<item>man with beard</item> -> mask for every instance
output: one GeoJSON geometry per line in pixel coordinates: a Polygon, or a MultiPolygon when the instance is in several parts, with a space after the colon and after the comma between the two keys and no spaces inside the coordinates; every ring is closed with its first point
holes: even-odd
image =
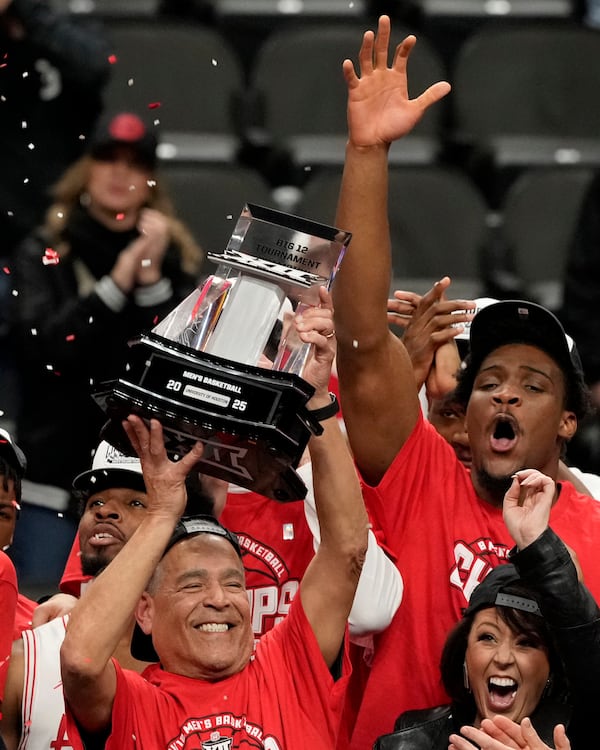
{"type": "MultiPolygon", "coordinates": [[[[550,312],[527,301],[505,301],[485,308],[474,319],[470,331],[471,357],[460,377],[458,392],[465,407],[472,458],[471,473],[459,462],[453,450],[422,417],[411,361],[402,342],[388,329],[387,308],[391,263],[387,197],[388,151],[391,143],[409,132],[429,107],[449,92],[449,85],[441,81],[413,100],[408,97],[406,67],[415,39],[409,36],[397,49],[392,64],[388,64],[390,21],[382,16],[376,36],[366,31],[359,57],[360,77],[348,59],[343,63],[348,89],[349,136],[336,225],[347,227],[354,236],[334,285],[338,372],[345,422],[355,460],[363,478],[365,499],[374,525],[394,553],[406,584],[403,601],[389,629],[376,637],[374,658],[355,725],[351,748],[369,748],[378,735],[392,730],[395,718],[404,711],[447,703],[440,681],[438,665],[445,634],[460,617],[476,584],[495,566],[504,562],[512,544],[502,523],[502,498],[514,472],[533,467],[556,479],[560,455],[587,406],[580,365],[571,357],[562,326],[550,312]]],[[[587,586],[598,600],[600,596],[600,505],[567,482],[558,483],[550,524],[577,554],[587,586]]],[[[445,300],[450,280],[445,276],[419,303],[432,309],[431,316],[446,316],[445,325],[471,323],[473,302],[445,300]]]]}
{"type": "MultiPolygon", "coordinates": [[[[14,641],[2,709],[0,732],[8,750],[32,748],[71,747],[66,731],[65,710],[61,679],[59,654],[68,618],[65,614],[33,629],[24,631],[20,640],[14,641]]],[[[82,571],[88,582],[99,574],[118,553],[137,528],[146,514],[146,491],[139,459],[123,455],[106,442],[101,442],[96,451],[91,469],[77,476],[72,485],[82,502],[82,512],[78,529],[81,565],[77,574],[78,590],[82,571]]],[[[195,512],[213,513],[214,508],[213,498],[206,496],[197,475],[191,474],[187,484],[189,501],[195,512]]],[[[123,666],[140,671],[148,665],[131,657],[128,634],[115,650],[114,656],[123,666]]],[[[85,582],[81,584],[81,592],[89,583],[85,582]]],[[[57,613],[54,607],[48,617],[57,613]]]]}

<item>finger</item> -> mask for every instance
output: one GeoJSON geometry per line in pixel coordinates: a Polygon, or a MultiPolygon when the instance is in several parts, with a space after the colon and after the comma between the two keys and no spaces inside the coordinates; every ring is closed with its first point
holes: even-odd
{"type": "Polygon", "coordinates": [[[183,472],[186,476],[201,459],[204,451],[204,445],[201,441],[197,441],[187,453],[183,455],[179,462],[178,462],[183,472]]]}
{"type": "Polygon", "coordinates": [[[431,333],[431,338],[432,342],[438,346],[440,346],[453,340],[457,335],[461,334],[464,330],[464,326],[459,326],[455,328],[453,327],[447,327],[442,330],[431,333]]]}
{"type": "Polygon", "coordinates": [[[355,71],[354,65],[351,59],[345,59],[342,64],[342,71],[348,88],[351,89],[355,88],[359,84],[359,79],[355,71]]]}
{"type": "Polygon", "coordinates": [[[401,316],[394,313],[388,312],[387,317],[388,324],[393,325],[404,330],[407,328],[410,323],[411,319],[410,317],[401,316]]]}
{"type": "Polygon", "coordinates": [[[142,437],[147,449],[147,445],[149,437],[147,429],[142,420],[137,415],[131,414],[122,423],[124,429],[127,434],[132,446],[136,452],[137,455],[141,458],[146,449],[143,446],[142,437]]]}
{"type": "Polygon", "coordinates": [[[565,726],[562,724],[557,724],[554,730],[554,743],[557,750],[571,750],[571,744],[566,734],[565,726]]]}
{"type": "Polygon", "coordinates": [[[320,308],[323,309],[327,309],[333,311],[333,303],[332,296],[328,289],[324,286],[320,286],[318,292],[319,290],[320,308]]]}
{"type": "Polygon", "coordinates": [[[436,281],[432,287],[421,299],[420,306],[428,306],[440,300],[441,297],[445,291],[450,285],[451,281],[449,277],[447,275],[438,281],[436,281]]]}
{"type": "Polygon", "coordinates": [[[401,72],[406,69],[409,56],[417,41],[416,37],[413,35],[408,35],[396,48],[392,65],[393,68],[401,72]]]}
{"type": "Polygon", "coordinates": [[[420,301],[422,296],[418,294],[411,291],[401,290],[394,290],[393,295],[394,299],[409,303],[414,307],[416,307],[420,301]]]}
{"type": "Polygon", "coordinates": [[[504,507],[505,509],[511,506],[518,505],[520,500],[520,484],[517,476],[513,475],[511,484],[509,488],[505,494],[504,501],[504,507]]]}
{"type": "Polygon", "coordinates": [[[446,81],[439,81],[428,88],[420,95],[412,101],[417,104],[423,112],[450,92],[451,88],[450,84],[446,81]]]}
{"type": "Polygon", "coordinates": [[[498,715],[492,720],[486,720],[486,732],[491,734],[495,730],[495,736],[510,747],[519,748],[526,748],[529,742],[524,733],[525,726],[522,722],[519,724],[504,716],[498,715]],[[495,729],[493,730],[488,728],[488,724],[495,729]]]}
{"type": "Polygon", "coordinates": [[[375,36],[373,31],[369,30],[364,33],[361,47],[358,55],[361,76],[372,73],[373,69],[373,53],[375,36]]]}
{"type": "Polygon", "coordinates": [[[163,454],[166,456],[162,424],[156,419],[150,419],[150,428],[149,443],[150,453],[155,456],[159,456],[163,454]]]}
{"type": "Polygon", "coordinates": [[[386,15],[382,15],[379,19],[377,35],[375,41],[375,49],[374,60],[376,68],[387,68],[388,60],[390,33],[391,26],[389,17],[386,15]]]}
{"type": "Polygon", "coordinates": [[[477,747],[465,738],[455,734],[451,734],[449,738],[450,744],[448,750],[473,750],[477,747]]]}

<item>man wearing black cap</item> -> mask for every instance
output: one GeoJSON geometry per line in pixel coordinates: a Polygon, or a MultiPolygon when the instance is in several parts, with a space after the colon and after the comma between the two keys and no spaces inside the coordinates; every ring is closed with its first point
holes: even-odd
{"type": "MultiPolygon", "coordinates": [[[[150,503],[146,517],[122,552],[98,578],[74,610],[61,652],[63,683],[67,702],[82,734],[110,732],[105,748],[145,747],[290,748],[308,747],[329,750],[335,746],[343,691],[347,680],[347,659],[342,649],[347,620],[367,546],[367,517],[347,446],[332,410],[322,416],[323,435],[312,437],[309,444],[314,472],[315,495],[321,526],[321,542],[285,619],[261,638],[253,654],[253,634],[240,551],[235,538],[215,521],[200,518],[177,524],[185,502],[184,477],[201,456],[200,443],[176,463],[166,457],[160,424],[152,420],[150,432],[139,418],[130,415],[125,428],[141,460],[150,503]],[[120,669],[109,657],[133,609],[140,629],[151,640],[161,663],[146,670],[143,677],[120,669]]],[[[317,347],[304,376],[317,387],[308,409],[320,409],[331,404],[328,388],[334,346],[324,333],[332,327],[331,311],[315,308],[304,313],[300,339],[317,347]]]]}
{"type": "MultiPolygon", "coordinates": [[[[411,362],[401,341],[389,331],[386,312],[391,270],[390,240],[387,217],[387,173],[389,144],[409,132],[429,106],[449,92],[449,85],[441,81],[411,101],[407,93],[406,61],[416,40],[407,38],[388,67],[389,18],[381,18],[377,38],[367,32],[360,55],[360,78],[348,60],[343,65],[348,87],[349,138],[337,222],[353,231],[353,241],[334,284],[340,389],[347,431],[355,459],[365,483],[364,493],[373,521],[396,556],[406,585],[403,603],[389,629],[377,637],[374,659],[353,735],[352,748],[370,747],[377,736],[392,729],[394,718],[403,711],[441,704],[447,700],[439,682],[438,663],[445,634],[460,615],[475,587],[493,567],[505,561],[511,543],[502,521],[501,504],[512,474],[523,468],[536,468],[555,479],[562,448],[571,437],[586,406],[579,367],[572,359],[561,326],[550,312],[528,302],[507,302],[487,307],[476,316],[471,328],[472,360],[460,383],[467,403],[467,423],[473,463],[471,472],[460,464],[451,448],[422,417],[411,362]]],[[[600,598],[600,505],[565,482],[558,486],[551,518],[552,527],[577,554],[589,589],[600,598]]],[[[450,280],[444,277],[421,301],[449,325],[471,322],[473,302],[445,300],[450,280]]],[[[432,361],[436,335],[429,337],[432,361]]]]}

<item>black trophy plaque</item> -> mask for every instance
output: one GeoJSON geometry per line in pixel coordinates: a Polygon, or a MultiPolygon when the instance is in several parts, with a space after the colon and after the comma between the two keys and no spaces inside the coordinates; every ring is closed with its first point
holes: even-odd
{"type": "Polygon", "coordinates": [[[291,322],[294,315],[307,307],[319,304],[318,287],[326,285],[329,289],[351,235],[337,229],[249,203],[243,210],[224,254],[207,256],[219,265],[214,273],[152,330],[132,342],[128,370],[121,378],[101,384],[92,395],[109,418],[101,436],[126,454],[133,451],[121,422],[132,412],[147,420],[154,417],[162,423],[168,455],[183,456],[198,439],[206,445],[198,470],[283,502],[304,498],[307,489],[295,470],[311,435],[323,430],[305,407],[315,390],[301,375],[312,349],[296,337],[291,322]]]}

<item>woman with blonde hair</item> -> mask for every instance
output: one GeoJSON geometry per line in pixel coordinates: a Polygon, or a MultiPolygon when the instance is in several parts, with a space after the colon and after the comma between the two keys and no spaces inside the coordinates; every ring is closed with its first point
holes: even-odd
{"type": "MultiPolygon", "coordinates": [[[[14,264],[14,334],[18,358],[21,395],[16,430],[28,459],[28,473],[23,495],[23,520],[32,516],[31,505],[61,512],[68,506],[72,478],[87,467],[105,417],[90,395],[95,384],[122,375],[127,362],[127,341],[152,327],[194,289],[199,277],[203,254],[187,229],[178,219],[156,173],[156,136],[137,113],[122,112],[102,119],[85,152],[64,174],[53,189],[53,200],[43,226],[33,232],[19,247],[14,264]]],[[[65,560],[57,561],[58,578],[65,560]]],[[[26,559],[31,560],[30,537],[26,559]]]]}

